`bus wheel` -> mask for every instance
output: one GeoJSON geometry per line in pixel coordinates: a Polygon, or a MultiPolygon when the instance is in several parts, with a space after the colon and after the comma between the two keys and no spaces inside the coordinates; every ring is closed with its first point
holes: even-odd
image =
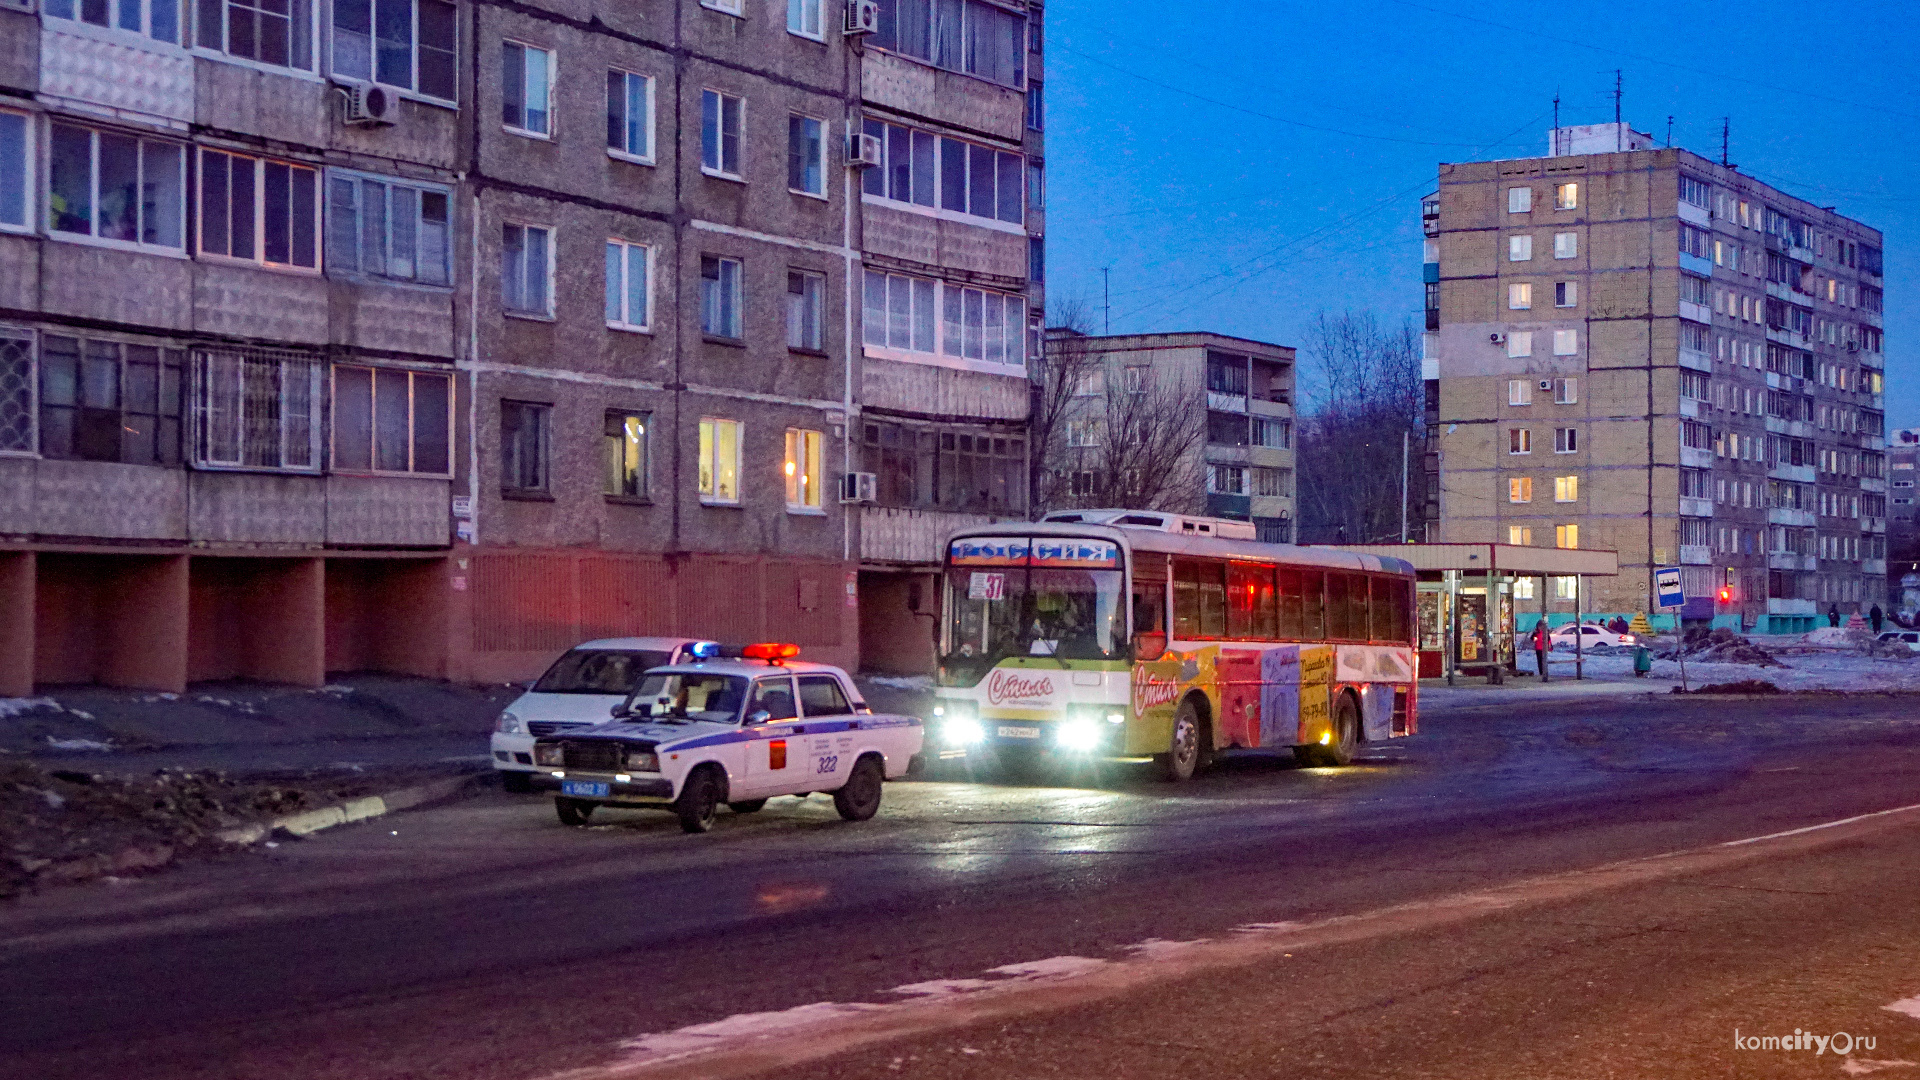
{"type": "Polygon", "coordinates": [[[1341,692],[1334,701],[1332,715],[1332,738],[1328,744],[1300,746],[1294,748],[1296,758],[1301,765],[1309,767],[1324,767],[1345,766],[1351,763],[1357,751],[1359,736],[1359,721],[1358,712],[1352,695],[1341,692]]]}
{"type": "Polygon", "coordinates": [[[1190,699],[1181,704],[1176,714],[1168,752],[1159,758],[1164,780],[1178,783],[1190,780],[1201,763],[1201,725],[1197,710],[1190,699]]]}

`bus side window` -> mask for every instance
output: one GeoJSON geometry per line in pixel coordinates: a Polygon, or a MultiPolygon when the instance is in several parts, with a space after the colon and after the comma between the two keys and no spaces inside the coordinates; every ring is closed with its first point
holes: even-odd
{"type": "Polygon", "coordinates": [[[1201,636],[1207,638],[1224,638],[1227,634],[1227,612],[1225,582],[1226,564],[1218,562],[1197,563],[1199,574],[1200,617],[1201,636]]]}
{"type": "Polygon", "coordinates": [[[1198,564],[1187,561],[1176,562],[1174,569],[1174,636],[1190,640],[1199,636],[1200,628],[1199,571],[1198,564]]]}
{"type": "Polygon", "coordinates": [[[1278,637],[1283,640],[1301,638],[1304,633],[1304,619],[1302,607],[1301,572],[1296,569],[1283,567],[1276,570],[1278,598],[1278,637]]]}
{"type": "Polygon", "coordinates": [[[1166,583],[1165,579],[1151,580],[1136,577],[1132,584],[1133,626],[1136,661],[1152,661],[1165,652],[1167,641],[1165,623],[1166,583]]]}
{"type": "Polygon", "coordinates": [[[1385,614],[1376,608],[1370,596],[1370,581],[1368,575],[1349,575],[1350,615],[1350,633],[1357,640],[1372,640],[1379,637],[1385,632],[1385,614]]]}
{"type": "Polygon", "coordinates": [[[1252,637],[1263,640],[1272,640],[1277,637],[1277,610],[1274,583],[1274,567],[1263,565],[1254,568],[1253,585],[1255,589],[1252,626],[1252,637]]]}
{"type": "Polygon", "coordinates": [[[1228,592],[1227,637],[1239,639],[1272,640],[1275,636],[1275,605],[1273,591],[1273,566],[1235,562],[1228,565],[1228,592]]]}
{"type": "Polygon", "coordinates": [[[1377,596],[1384,595],[1383,603],[1387,619],[1386,638],[1395,644],[1409,644],[1411,639],[1411,610],[1410,583],[1400,578],[1379,578],[1376,587],[1384,585],[1384,594],[1377,592],[1377,596]]]}
{"type": "Polygon", "coordinates": [[[1327,639],[1327,630],[1324,606],[1324,585],[1325,573],[1317,570],[1302,571],[1302,602],[1304,621],[1302,640],[1318,641],[1327,639]]]}
{"type": "Polygon", "coordinates": [[[1350,637],[1350,622],[1349,575],[1338,572],[1329,572],[1326,576],[1326,637],[1330,640],[1344,640],[1350,637]]]}

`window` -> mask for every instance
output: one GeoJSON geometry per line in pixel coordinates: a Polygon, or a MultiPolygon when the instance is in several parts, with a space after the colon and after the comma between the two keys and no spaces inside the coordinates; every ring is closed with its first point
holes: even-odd
{"type": "Polygon", "coordinates": [[[1691,421],[1683,420],[1681,424],[1681,445],[1686,448],[1701,449],[1708,449],[1712,447],[1711,429],[1708,425],[1691,421]]]}
{"type": "Polygon", "coordinates": [[[1514,187],[1508,189],[1507,209],[1509,213],[1518,213],[1531,212],[1533,191],[1531,187],[1514,187]]]}
{"type": "Polygon", "coordinates": [[[1508,381],[1508,405],[1513,406],[1525,406],[1531,404],[1532,382],[1526,379],[1514,379],[1508,381]]]}
{"type": "Polygon", "coordinates": [[[1016,225],[1024,221],[1022,177],[1026,170],[1023,155],[901,125],[866,119],[861,130],[883,142],[883,167],[864,171],[862,195],[1016,225]]]}
{"type": "Polygon", "coordinates": [[[1530,283],[1511,283],[1508,287],[1508,308],[1514,310],[1523,310],[1530,309],[1532,305],[1532,288],[1530,283]]]}
{"type": "Polygon", "coordinates": [[[792,114],[789,119],[788,184],[790,190],[825,197],[825,182],[823,166],[823,151],[825,123],[818,119],[792,114]]]}
{"type": "MultiPolygon", "coordinates": [[[[1254,417],[1252,421],[1251,444],[1257,446],[1282,449],[1290,448],[1290,421],[1260,417],[1254,417]]],[[[1128,368],[1129,373],[1142,369],[1128,368]]],[[[1131,383],[1129,392],[1143,392],[1136,390],[1131,390],[1131,383]]]]}
{"type": "Polygon", "coordinates": [[[1554,235],[1554,259],[1571,259],[1577,257],[1578,251],[1578,234],[1573,232],[1561,232],[1554,235]]]}
{"type": "Polygon", "coordinates": [[[1573,404],[1578,402],[1578,378],[1564,378],[1554,380],[1554,400],[1556,404],[1573,404]]]}
{"type": "Polygon", "coordinates": [[[614,238],[606,243],[606,323],[611,328],[639,331],[648,330],[651,325],[651,247],[614,238]]]}
{"type": "Polygon", "coordinates": [[[1708,279],[1693,274],[1683,273],[1679,275],[1680,292],[1679,297],[1680,301],[1708,307],[1711,302],[1711,292],[1708,279]]]}
{"type": "MultiPolygon", "coordinates": [[[[178,350],[46,334],[41,339],[38,403],[39,451],[44,457],[167,466],[180,464],[184,356],[178,350]]],[[[30,338],[10,330],[0,343],[0,448],[31,452],[34,427],[30,338]]]]}
{"type": "Polygon", "coordinates": [[[819,512],[822,507],[824,480],[823,452],[824,436],[818,431],[789,428],[786,432],[784,470],[787,508],[789,512],[819,512]]]}
{"type": "Polygon", "coordinates": [[[1555,525],[1555,544],[1557,548],[1570,549],[1579,548],[1579,526],[1575,524],[1555,525]]]}
{"type": "Polygon", "coordinates": [[[820,40],[823,39],[823,0],[787,0],[787,27],[790,33],[820,40]]]}
{"type": "Polygon", "coordinates": [[[603,494],[613,499],[643,501],[649,498],[650,452],[649,433],[651,418],[650,413],[615,410],[605,413],[603,432],[605,467],[603,494]]]}
{"type": "MultiPolygon", "coordinates": [[[[47,197],[48,228],[52,232],[175,251],[183,249],[184,151],[180,145],[58,123],[51,124],[47,197]]],[[[18,138],[0,140],[23,154],[0,167],[14,169],[12,181],[0,180],[0,201],[19,208],[11,213],[1,204],[0,213],[10,223],[25,224],[27,163],[24,157],[27,147],[25,117],[0,113],[0,121],[19,119],[18,138]]]]}
{"type": "Polygon", "coordinates": [[[1002,364],[1024,365],[1026,359],[1023,321],[1026,311],[1024,297],[913,277],[868,270],[864,280],[864,339],[867,345],[1002,364]]]}
{"type": "Polygon", "coordinates": [[[1579,480],[1578,476],[1563,476],[1555,478],[1555,501],[1561,503],[1578,501],[1578,492],[1579,480]]]}
{"type": "Polygon", "coordinates": [[[1515,477],[1508,480],[1508,499],[1510,503],[1529,503],[1532,497],[1531,478],[1527,477],[1515,477]]]}
{"type": "Polygon", "coordinates": [[[1207,469],[1207,491],[1214,493],[1242,495],[1247,494],[1247,470],[1244,466],[1221,464],[1208,464],[1207,469]]]}
{"type": "Polygon", "coordinates": [[[1554,355],[1561,356],[1578,355],[1578,330],[1563,329],[1553,331],[1553,341],[1554,355]]]}
{"type": "Polygon", "coordinates": [[[1509,454],[1531,454],[1531,446],[1530,429],[1522,428],[1514,428],[1509,430],[1509,454]]]}
{"type": "Polygon", "coordinates": [[[1527,357],[1532,355],[1532,345],[1533,333],[1529,331],[1515,331],[1507,334],[1507,356],[1511,358],[1527,357]]]}
{"type": "Polygon", "coordinates": [[[743,266],[740,260],[702,255],[701,260],[701,313],[703,334],[737,340],[743,338],[743,266]]]}
{"type": "MultiPolygon", "coordinates": [[[[1553,576],[1555,599],[1562,600],[1572,600],[1576,598],[1579,578],[1575,576],[1553,576]]],[[[1570,531],[1570,539],[1577,541],[1577,530],[1577,526],[1566,526],[1570,531]]],[[[1571,547],[1577,547],[1577,542],[1572,542],[1562,546],[1571,547]]]]}
{"type": "Polygon", "coordinates": [[[552,230],[546,227],[508,223],[504,227],[502,257],[502,285],[504,306],[509,312],[540,317],[552,317],[552,230]]]}
{"type": "Polygon", "coordinates": [[[1029,263],[1028,270],[1028,279],[1034,283],[1043,283],[1045,279],[1045,254],[1044,237],[1029,237],[1028,244],[1029,263]]]}
{"type": "Polygon", "coordinates": [[[1554,205],[1556,210],[1566,210],[1578,208],[1578,201],[1579,187],[1578,183],[1563,183],[1555,186],[1555,191],[1554,205]]]}
{"type": "Polygon", "coordinates": [[[826,279],[822,274],[790,269],[787,276],[786,310],[787,342],[789,348],[819,351],[823,349],[826,279]]]}
{"type": "Polygon", "coordinates": [[[699,423],[699,464],[698,493],[703,503],[735,504],[739,502],[739,480],[742,425],[738,421],[703,417],[699,423]]]}
{"type": "Polygon", "coordinates": [[[1578,428],[1556,428],[1555,433],[1555,454],[1568,454],[1578,452],[1579,446],[1578,428]]]}
{"type": "MultiPolygon", "coordinates": [[[[22,328],[0,326],[0,454],[34,454],[38,447],[36,424],[36,388],[33,332],[22,328]]],[[[176,391],[176,436],[173,441],[177,454],[177,395],[176,391]]],[[[178,376],[177,369],[174,380],[177,392],[178,376]]]]}
{"type": "Polygon", "coordinates": [[[652,163],[654,157],[653,140],[655,83],[652,77],[615,69],[607,73],[607,147],[611,154],[639,162],[652,163]]]}
{"type": "Polygon", "coordinates": [[[504,126],[515,133],[544,138],[551,136],[552,53],[547,50],[507,40],[503,45],[502,91],[502,117],[504,126]]]}
{"type": "Polygon", "coordinates": [[[880,0],[879,32],[870,39],[875,46],[932,63],[941,68],[973,75],[1010,87],[1022,85],[1027,44],[1027,32],[1024,17],[980,0],[880,0]]]}
{"type": "Polygon", "coordinates": [[[1076,470],[1069,473],[1069,495],[1075,497],[1097,497],[1100,488],[1098,470],[1076,470]]]}
{"type": "Polygon", "coordinates": [[[1097,418],[1069,419],[1066,426],[1066,440],[1068,446],[1086,448],[1100,446],[1103,424],[1103,420],[1097,418]]]}
{"type": "Polygon", "coordinates": [[[333,366],[331,468],[336,471],[451,476],[451,376],[437,373],[343,365],[333,366]]]}
{"type": "Polygon", "coordinates": [[[829,675],[803,675],[798,678],[799,696],[805,717],[840,715],[851,715],[854,711],[841,688],[837,679],[829,675]]]}
{"type": "Polygon", "coordinates": [[[1532,237],[1528,235],[1509,236],[1509,250],[1508,259],[1512,262],[1523,262],[1532,260],[1532,237]]]}
{"type": "MultiPolygon", "coordinates": [[[[198,47],[266,65],[311,71],[313,67],[313,10],[309,0],[197,0],[195,43],[198,47]]],[[[103,0],[80,0],[81,11],[105,7],[103,0]]],[[[119,0],[122,15],[139,6],[137,0],[119,0]]]]}
{"type": "Polygon", "coordinates": [[[1254,466],[1249,468],[1249,494],[1259,497],[1286,497],[1292,495],[1291,470],[1279,468],[1254,466]]]}
{"type": "Polygon", "coordinates": [[[1712,253],[1710,234],[1704,230],[1682,223],[1678,229],[1678,244],[1680,254],[1708,260],[1712,253]]]}
{"type": "Polygon", "coordinates": [[[1041,80],[1033,80],[1028,85],[1026,97],[1026,126],[1029,131],[1044,131],[1044,106],[1041,80]]]}
{"type": "Polygon", "coordinates": [[[973,428],[914,426],[874,421],[862,424],[862,459],[865,469],[877,475],[879,505],[996,513],[1024,511],[1028,471],[1025,439],[973,428]]]}
{"type": "Polygon", "coordinates": [[[204,149],[200,153],[200,253],[273,266],[315,270],[319,269],[319,226],[318,171],[313,167],[204,149]]]}
{"type": "Polygon", "coordinates": [[[744,99],[712,90],[702,92],[702,172],[733,179],[741,179],[740,156],[744,125],[744,99]]]}
{"type": "Polygon", "coordinates": [[[327,267],[334,273],[361,274],[433,285],[450,285],[450,196],[448,190],[329,170],[328,197],[327,267]]]}
{"type": "Polygon", "coordinates": [[[277,349],[195,349],[192,356],[191,417],[192,461],[198,467],[261,469],[319,472],[324,368],[318,359],[277,349]]]}
{"type": "Polygon", "coordinates": [[[548,491],[550,482],[549,455],[551,404],[502,400],[501,407],[502,490],[504,494],[543,495],[548,491]]]}
{"type": "Polygon", "coordinates": [[[1555,282],[1555,307],[1567,308],[1578,306],[1578,283],[1573,281],[1555,282]]]}
{"type": "Polygon", "coordinates": [[[377,83],[447,102],[456,101],[456,6],[449,0],[333,0],[332,71],[333,75],[377,83]]]}
{"type": "Polygon", "coordinates": [[[1044,208],[1044,164],[1037,160],[1029,159],[1027,170],[1027,178],[1028,210],[1037,212],[1044,208]]]}
{"type": "Polygon", "coordinates": [[[724,13],[737,16],[744,16],[744,0],[700,0],[701,6],[724,13]]]}
{"type": "MultiPolygon", "coordinates": [[[[121,0],[116,4],[109,4],[108,0],[45,0],[41,8],[47,16],[83,21],[93,25],[130,31],[171,43],[180,43],[180,0],[121,0]]],[[[9,6],[33,11],[31,0],[15,0],[9,6]]]]}
{"type": "MultiPolygon", "coordinates": [[[[1527,546],[1531,544],[1531,528],[1524,526],[1508,526],[1508,543],[1517,546],[1527,546]]],[[[1528,579],[1519,579],[1516,584],[1526,581],[1528,579]]]]}
{"type": "Polygon", "coordinates": [[[1711,206],[1711,188],[1704,182],[1682,174],[1679,178],[1679,197],[1683,201],[1704,209],[1711,206]]]}
{"type": "Polygon", "coordinates": [[[33,156],[31,137],[32,125],[27,116],[19,113],[0,111],[0,228],[27,229],[30,224],[30,205],[28,193],[32,190],[33,156]]]}

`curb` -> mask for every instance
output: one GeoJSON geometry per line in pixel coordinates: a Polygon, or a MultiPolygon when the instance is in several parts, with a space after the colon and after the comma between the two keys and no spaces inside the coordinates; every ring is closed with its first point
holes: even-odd
{"type": "Polygon", "coordinates": [[[490,773],[477,772],[465,775],[445,778],[373,796],[368,796],[271,820],[221,831],[214,836],[223,843],[245,846],[260,842],[277,831],[303,838],[332,827],[367,820],[454,796],[492,779],[490,773]]]}

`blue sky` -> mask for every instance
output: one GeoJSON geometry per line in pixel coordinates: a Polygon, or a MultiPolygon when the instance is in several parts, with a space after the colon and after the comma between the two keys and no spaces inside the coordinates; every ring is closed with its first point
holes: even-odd
{"type": "Polygon", "coordinates": [[[1437,163],[1543,154],[1556,91],[1564,124],[1612,121],[1614,69],[1623,69],[1625,119],[1662,141],[1671,115],[1673,143],[1712,157],[1719,154],[1721,117],[1731,116],[1731,159],[1750,175],[1879,228],[1887,235],[1888,426],[1920,426],[1920,295],[1920,139],[1920,19],[1906,3],[1860,2],[1829,18],[1827,6],[1759,0],[1734,6],[1617,1],[1561,15],[1561,6],[1496,0],[1334,0],[1312,4],[1209,0],[1170,4],[1115,0],[1054,0],[1047,9],[1048,285],[1051,304],[1081,300],[1100,329],[1101,267],[1110,267],[1113,332],[1206,329],[1296,346],[1316,309],[1371,308],[1390,321],[1417,315],[1420,305],[1418,199],[1433,186],[1437,163]]]}

